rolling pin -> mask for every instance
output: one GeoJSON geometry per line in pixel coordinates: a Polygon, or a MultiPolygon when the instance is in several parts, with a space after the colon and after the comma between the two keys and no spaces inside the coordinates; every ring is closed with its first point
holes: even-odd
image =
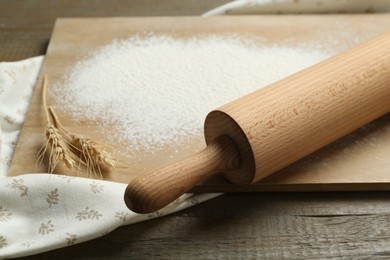
{"type": "Polygon", "coordinates": [[[205,149],[192,156],[137,177],[128,184],[124,197],[125,202],[129,209],[139,213],[147,213],[159,210],[202,181],[214,174],[221,173],[232,183],[245,185],[253,183],[279,170],[390,111],[390,33],[383,35],[297,73],[227,104],[209,113],[205,119],[204,132],[207,145],[205,149]]]}

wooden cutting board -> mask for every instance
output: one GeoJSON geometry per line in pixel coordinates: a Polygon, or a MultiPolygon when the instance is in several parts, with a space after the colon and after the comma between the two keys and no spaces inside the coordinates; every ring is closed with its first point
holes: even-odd
{"type": "MultiPolygon", "coordinates": [[[[67,70],[93,50],[110,43],[113,39],[125,39],[132,35],[149,32],[183,38],[202,35],[236,35],[255,39],[260,38],[263,45],[281,44],[295,46],[305,44],[317,44],[328,51],[337,53],[390,30],[390,14],[366,14],[362,15],[243,16],[217,17],[202,18],[198,17],[111,18],[92,18],[58,19],[56,23],[27,117],[19,139],[9,173],[10,176],[28,173],[47,172],[47,161],[37,165],[37,154],[44,141],[45,121],[41,98],[41,88],[43,75],[49,75],[48,93],[51,83],[61,84],[62,77],[67,70]]],[[[208,180],[193,190],[197,192],[264,191],[341,191],[364,190],[390,190],[390,115],[387,115],[284,169],[251,186],[240,186],[229,184],[220,175],[208,180]]],[[[127,167],[119,167],[114,171],[104,172],[104,179],[127,183],[136,176],[161,165],[191,155],[205,146],[202,135],[177,147],[165,147],[162,151],[152,155],[141,151],[135,156],[127,156],[125,151],[129,144],[123,143],[117,145],[114,155],[122,160],[127,167]]],[[[64,125],[74,132],[90,136],[103,142],[107,142],[103,128],[100,134],[89,129],[99,129],[100,123],[92,120],[77,122],[65,111],[58,108],[61,112],[60,116],[64,125]]],[[[61,166],[54,173],[86,177],[85,171],[73,171],[61,166]]],[[[49,95],[48,104],[55,104],[55,98],[49,95]]]]}

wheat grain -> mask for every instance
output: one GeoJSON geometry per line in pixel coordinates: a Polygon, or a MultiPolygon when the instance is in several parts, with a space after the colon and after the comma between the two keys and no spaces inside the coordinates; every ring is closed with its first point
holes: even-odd
{"type": "Polygon", "coordinates": [[[93,176],[103,178],[101,168],[103,166],[115,168],[115,161],[107,150],[105,145],[101,144],[79,135],[69,132],[61,123],[53,107],[47,107],[46,99],[47,79],[46,74],[43,79],[42,93],[43,107],[45,112],[47,124],[45,132],[46,140],[39,152],[37,162],[42,162],[46,153],[49,153],[48,169],[49,173],[53,173],[58,164],[62,162],[70,169],[76,167],[80,170],[80,164],[86,165],[87,176],[93,176]]]}
{"type": "Polygon", "coordinates": [[[59,119],[53,107],[49,107],[49,111],[53,119],[54,123],[61,133],[66,137],[67,141],[71,147],[73,152],[75,156],[77,156],[86,167],[87,171],[87,176],[93,175],[97,177],[103,178],[101,168],[103,166],[114,168],[116,167],[115,161],[111,155],[107,150],[106,145],[96,142],[88,138],[81,135],[69,132],[62,124],[59,119]]]}
{"type": "Polygon", "coordinates": [[[48,172],[53,173],[55,169],[60,162],[64,162],[64,163],[68,168],[72,168],[76,165],[76,161],[73,155],[68,146],[68,142],[61,133],[53,124],[50,119],[47,107],[46,100],[46,96],[47,76],[44,76],[43,81],[43,92],[42,97],[43,101],[43,105],[45,112],[47,122],[46,131],[45,129],[46,142],[42,146],[38,153],[38,157],[37,161],[41,163],[45,155],[48,151],[49,155],[48,172]]]}
{"type": "Polygon", "coordinates": [[[86,164],[88,174],[92,173],[96,175],[98,172],[101,178],[101,166],[106,166],[110,167],[115,168],[115,162],[111,156],[109,152],[108,153],[103,145],[93,141],[80,135],[71,134],[72,143],[75,147],[81,151],[80,155],[80,159],[86,164]]]}
{"type": "Polygon", "coordinates": [[[44,156],[47,151],[49,154],[48,172],[52,174],[60,162],[64,162],[67,167],[71,169],[76,166],[76,162],[75,158],[73,154],[70,150],[67,143],[66,139],[62,136],[60,132],[52,123],[48,122],[45,132],[46,139],[45,143],[40,150],[38,158],[39,161],[42,161],[44,156]]]}

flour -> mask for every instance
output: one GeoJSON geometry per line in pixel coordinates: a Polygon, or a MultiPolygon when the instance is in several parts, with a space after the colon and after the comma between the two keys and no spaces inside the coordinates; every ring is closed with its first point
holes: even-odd
{"type": "Polygon", "coordinates": [[[53,90],[57,97],[55,105],[61,110],[70,113],[75,120],[91,119],[101,121],[103,125],[115,130],[107,133],[113,143],[128,142],[134,151],[141,149],[157,150],[168,144],[173,145],[202,135],[204,120],[208,112],[243,95],[265,86],[284,77],[325,59],[329,54],[312,46],[291,47],[287,46],[258,46],[249,39],[240,39],[233,37],[210,36],[201,38],[177,39],[166,36],[151,36],[144,38],[135,36],[122,41],[115,41],[92,54],[86,59],[78,63],[67,72],[61,84],[56,84],[53,90]]]}

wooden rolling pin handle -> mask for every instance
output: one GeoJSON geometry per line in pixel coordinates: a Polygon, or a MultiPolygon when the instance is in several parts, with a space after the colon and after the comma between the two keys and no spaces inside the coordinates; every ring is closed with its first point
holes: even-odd
{"type": "Polygon", "coordinates": [[[142,175],[135,178],[127,187],[124,197],[127,207],[133,211],[139,213],[149,213],[159,210],[173,201],[202,181],[206,178],[218,173],[228,171],[235,170],[240,167],[240,155],[235,143],[226,135],[221,135],[211,143],[203,150],[195,155],[142,175]]]}

